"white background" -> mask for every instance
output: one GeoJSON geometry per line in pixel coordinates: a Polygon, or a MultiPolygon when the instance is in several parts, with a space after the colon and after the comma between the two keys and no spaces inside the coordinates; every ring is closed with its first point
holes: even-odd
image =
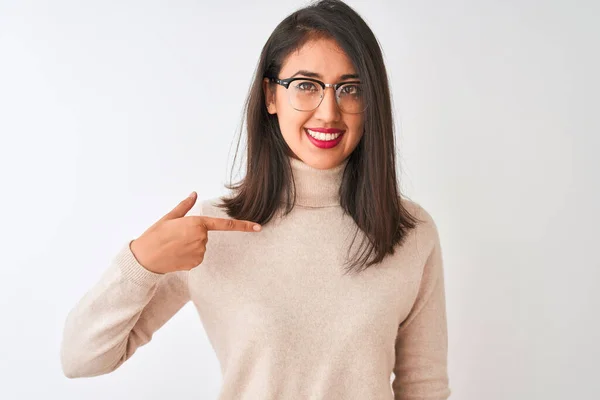
{"type": "MultiPolygon", "coordinates": [[[[202,199],[226,193],[223,184],[229,180],[243,103],[262,46],[280,20],[302,5],[302,1],[156,2],[1,1],[0,6],[0,249],[0,399],[215,399],[221,383],[218,363],[191,303],[187,305],[121,368],[110,374],[89,379],[67,380],[60,369],[59,348],[65,314],[98,278],[122,243],[138,235],[195,189],[202,199]]],[[[453,400],[590,399],[600,396],[598,310],[600,194],[599,54],[598,1],[348,1],[364,17],[382,44],[391,81],[404,192],[431,212],[440,230],[446,270],[449,335],[449,372],[453,400]]]]}

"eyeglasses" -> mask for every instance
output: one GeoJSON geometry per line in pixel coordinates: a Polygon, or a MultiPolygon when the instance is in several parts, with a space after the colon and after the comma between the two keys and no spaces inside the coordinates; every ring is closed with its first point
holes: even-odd
{"type": "Polygon", "coordinates": [[[345,113],[354,114],[362,113],[367,107],[364,96],[362,84],[358,81],[349,81],[332,84],[323,82],[319,80],[311,78],[297,77],[285,79],[280,79],[272,77],[266,77],[271,81],[283,86],[287,89],[290,105],[295,109],[299,111],[311,111],[316,109],[321,103],[324,97],[324,92],[325,88],[330,87],[334,88],[336,101],[341,111],[345,113]]]}

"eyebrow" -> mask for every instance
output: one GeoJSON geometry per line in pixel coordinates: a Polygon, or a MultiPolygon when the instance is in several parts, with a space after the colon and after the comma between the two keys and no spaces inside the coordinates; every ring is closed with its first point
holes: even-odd
{"type": "MultiPolygon", "coordinates": [[[[302,75],[308,77],[323,79],[322,75],[318,73],[305,70],[299,70],[289,78],[292,78],[298,75],[302,75]]],[[[344,80],[351,79],[359,79],[359,78],[358,74],[343,74],[345,75],[341,75],[339,79],[342,81],[344,80]]]]}

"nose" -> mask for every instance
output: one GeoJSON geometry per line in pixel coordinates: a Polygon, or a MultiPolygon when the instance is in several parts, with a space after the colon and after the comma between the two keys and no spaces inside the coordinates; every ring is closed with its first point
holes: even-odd
{"type": "Polygon", "coordinates": [[[341,113],[338,105],[336,100],[335,91],[334,87],[326,87],[323,94],[323,98],[321,103],[315,111],[315,117],[325,122],[335,122],[339,121],[341,117],[341,113]]]}

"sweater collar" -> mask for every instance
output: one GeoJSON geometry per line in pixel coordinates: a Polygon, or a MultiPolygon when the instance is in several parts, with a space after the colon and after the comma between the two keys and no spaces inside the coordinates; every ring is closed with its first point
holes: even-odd
{"type": "Polygon", "coordinates": [[[296,205],[311,207],[317,207],[340,206],[339,191],[342,181],[344,171],[348,161],[347,157],[341,164],[329,169],[318,169],[311,166],[298,159],[288,156],[294,180],[296,191],[296,205]]]}

